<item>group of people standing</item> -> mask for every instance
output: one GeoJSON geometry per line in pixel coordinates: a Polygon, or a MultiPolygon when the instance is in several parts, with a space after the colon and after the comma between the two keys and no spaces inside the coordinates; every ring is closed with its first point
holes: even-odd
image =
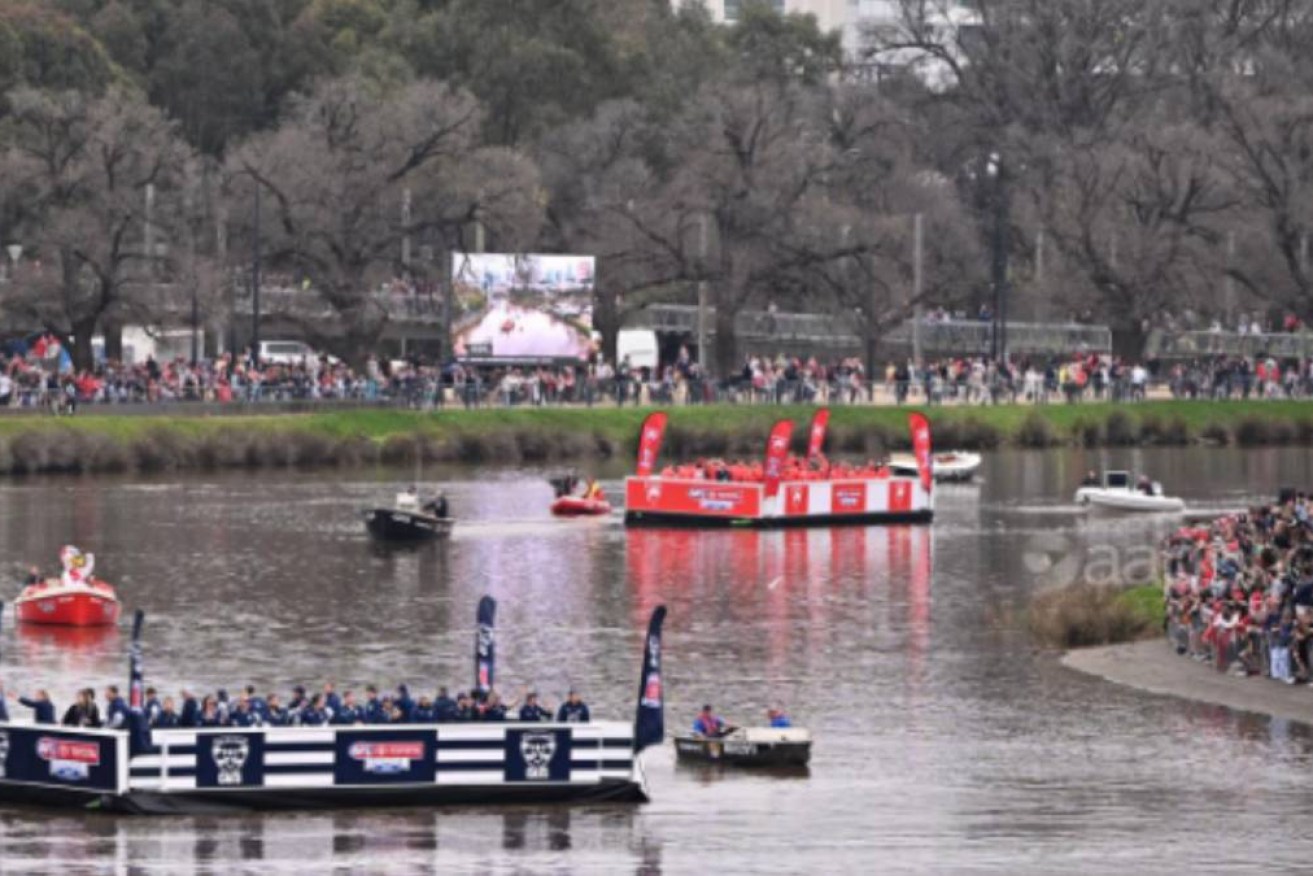
{"type": "MultiPolygon", "coordinates": [[[[146,688],[142,710],[151,728],[338,726],[365,724],[421,724],[459,722],[536,722],[589,723],[591,711],[578,692],[573,690],[555,710],[541,701],[536,692],[527,691],[517,701],[505,702],[495,690],[463,692],[451,697],[446,687],[440,687],[434,696],[413,697],[405,684],[397,686],[395,693],[382,693],[372,684],[365,687],[362,699],[349,689],[339,694],[331,681],[314,694],[298,684],[286,702],[274,691],[261,697],[250,684],[234,697],[222,690],[200,696],[183,689],[177,698],[159,695],[155,688],[146,688]]],[[[131,712],[116,685],[104,690],[105,709],[103,719],[92,689],[81,689],[61,720],[47,690],[42,689],[17,701],[32,710],[35,724],[61,724],[68,727],[125,729],[131,712]]],[[[9,721],[4,689],[0,685],[0,721],[9,721]]]]}

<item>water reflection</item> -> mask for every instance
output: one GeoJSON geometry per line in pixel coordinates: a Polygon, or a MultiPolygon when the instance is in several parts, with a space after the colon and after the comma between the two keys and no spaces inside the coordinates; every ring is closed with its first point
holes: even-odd
{"type": "Polygon", "coordinates": [[[498,869],[495,863],[504,851],[521,863],[520,870],[570,872],[559,855],[576,851],[583,861],[605,855],[607,871],[657,875],[662,872],[661,842],[643,834],[636,811],[629,807],[556,809],[467,810],[451,812],[342,812],[321,814],[145,819],[49,815],[38,822],[0,811],[0,847],[5,850],[4,872],[68,869],[94,860],[96,872],[122,874],[159,871],[166,864],[170,874],[208,873],[252,865],[267,873],[301,872],[320,867],[387,873],[498,869]]]}
{"type": "MultiPolygon", "coordinates": [[[[1154,872],[1165,858],[1189,863],[1192,850],[1163,824],[1224,824],[1233,844],[1209,845],[1210,865],[1301,870],[1313,846],[1284,814],[1306,811],[1313,737],[1300,725],[1143,695],[1069,672],[1042,655],[1008,618],[1042,582],[1022,561],[1036,536],[1053,534],[1082,555],[1110,546],[1126,555],[1151,543],[1170,521],[1089,516],[1070,506],[1073,484],[1086,469],[1106,465],[1147,470],[1194,505],[1229,506],[1310,479],[1310,453],[1291,449],[1251,452],[1191,449],[997,454],[986,459],[981,486],[940,490],[935,526],[767,531],[624,530],[615,519],[559,522],[547,515],[551,492],[539,473],[467,473],[445,486],[461,520],[451,540],[414,551],[375,551],[356,510],[392,487],[397,474],[273,473],[145,484],[112,479],[27,480],[0,487],[0,553],[17,563],[51,562],[62,543],[80,542],[131,608],[147,609],[146,680],[161,689],[257,686],[285,691],[294,683],[469,685],[473,607],[484,592],[499,598],[499,684],[512,695],[530,684],[552,700],[578,685],[599,716],[631,716],[642,626],[656,603],[668,604],[666,677],[670,729],[686,727],[703,701],[744,723],[775,699],[816,734],[810,777],[794,780],[678,768],[669,745],[644,754],[654,803],[640,809],[335,813],[144,821],[0,811],[0,868],[15,872],[106,864],[105,871],[353,871],[690,872],[716,862],[732,872],[866,871],[874,859],[925,872],[1154,872]]],[[[5,627],[0,672],[11,691],[47,686],[61,707],[75,688],[125,681],[125,635],[109,629],[103,639],[5,627]]]]}

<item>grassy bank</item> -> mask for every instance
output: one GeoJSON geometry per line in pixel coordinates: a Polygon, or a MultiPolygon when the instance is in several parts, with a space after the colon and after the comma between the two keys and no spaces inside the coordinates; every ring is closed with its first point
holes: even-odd
{"type": "Polygon", "coordinates": [[[1161,584],[1154,583],[1129,588],[1080,584],[1058,589],[1043,591],[1035,596],[1026,612],[1026,625],[1034,637],[1044,646],[1063,649],[1120,643],[1149,637],[1161,634],[1164,608],[1161,584]]]}
{"type": "MultiPolygon", "coordinates": [[[[634,452],[634,437],[646,410],[605,408],[451,410],[433,413],[392,410],[356,410],[270,416],[188,416],[184,414],[109,416],[89,413],[70,418],[0,417],[0,473],[151,471],[187,468],[350,465],[411,462],[419,452],[428,461],[531,462],[601,458],[634,452]]],[[[1182,445],[1201,442],[1242,445],[1313,444],[1313,402],[1167,401],[1121,406],[1107,404],[936,408],[929,411],[938,448],[989,449],[999,447],[1182,445]]],[[[794,438],[801,449],[810,407],[711,406],[673,409],[665,451],[671,459],[707,455],[759,456],[771,422],[784,416],[800,424],[794,438]]],[[[831,454],[870,456],[907,446],[906,411],[895,407],[834,407],[829,445],[831,454]]]]}

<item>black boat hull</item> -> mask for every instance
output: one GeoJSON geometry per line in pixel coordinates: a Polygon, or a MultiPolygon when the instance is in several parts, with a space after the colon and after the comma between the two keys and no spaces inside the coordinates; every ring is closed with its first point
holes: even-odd
{"type": "Polygon", "coordinates": [[[87,793],[70,790],[38,787],[0,786],[0,802],[26,806],[93,811],[127,815],[216,815],[260,811],[321,811],[351,808],[462,807],[599,803],[640,804],[650,800],[639,782],[617,779],[602,781],[594,785],[544,785],[531,788],[514,787],[343,788],[165,793],[134,791],[121,795],[87,793]]]}
{"type": "Polygon", "coordinates": [[[687,737],[678,737],[674,740],[679,761],[761,768],[796,768],[808,766],[810,758],[811,742],[754,742],[729,739],[707,739],[687,737]]]}
{"type": "Polygon", "coordinates": [[[406,543],[427,541],[449,536],[454,523],[451,518],[440,518],[397,509],[375,508],[362,512],[369,535],[380,541],[406,543]]]}

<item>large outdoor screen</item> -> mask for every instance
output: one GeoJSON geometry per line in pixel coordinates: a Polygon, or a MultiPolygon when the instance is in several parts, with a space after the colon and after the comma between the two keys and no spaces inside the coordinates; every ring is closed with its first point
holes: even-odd
{"type": "Polygon", "coordinates": [[[587,358],[591,347],[595,260],[592,256],[525,254],[457,254],[452,258],[455,349],[457,356],[472,358],[587,358]]]}

